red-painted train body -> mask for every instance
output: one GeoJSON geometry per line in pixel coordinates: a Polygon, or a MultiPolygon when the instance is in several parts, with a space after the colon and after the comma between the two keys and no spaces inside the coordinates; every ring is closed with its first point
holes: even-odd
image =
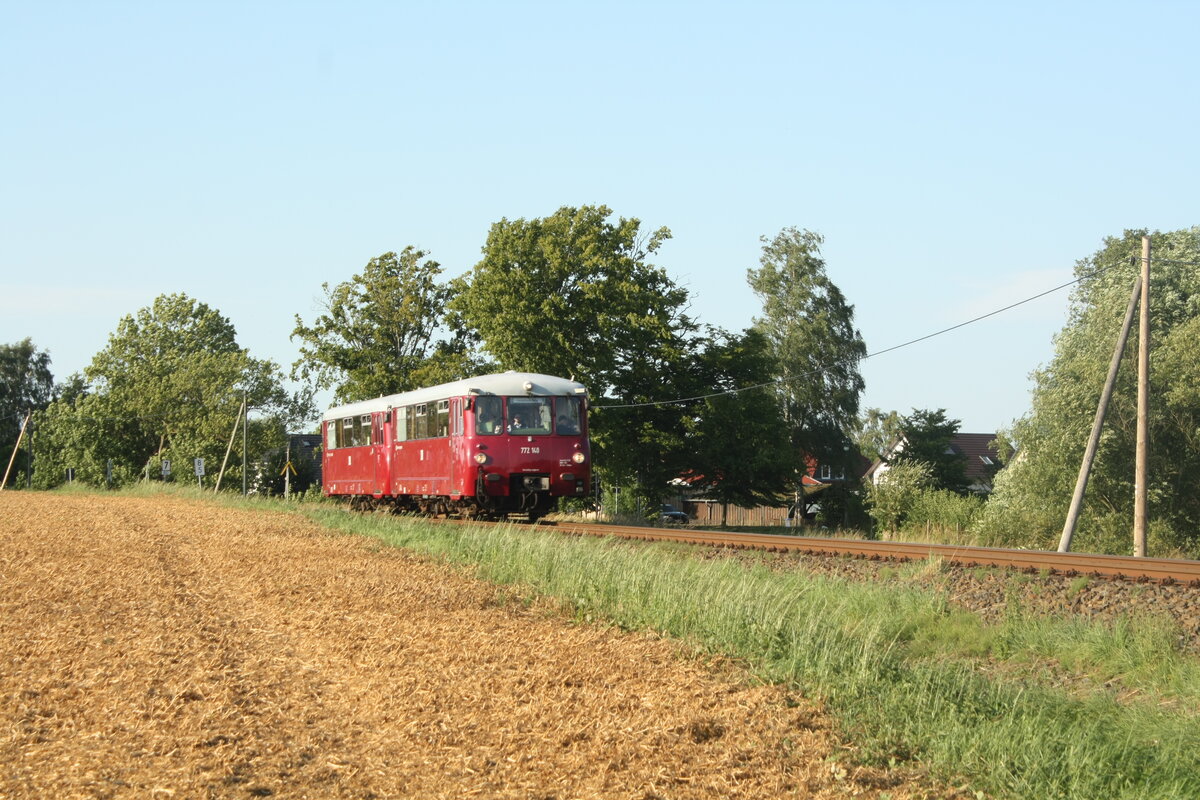
{"type": "Polygon", "coordinates": [[[492,518],[520,515],[534,520],[553,508],[557,497],[580,497],[590,492],[591,460],[587,432],[587,400],[585,387],[576,381],[532,373],[508,372],[477,377],[332,408],[322,417],[324,494],[348,498],[359,508],[387,507],[399,511],[492,518]]]}

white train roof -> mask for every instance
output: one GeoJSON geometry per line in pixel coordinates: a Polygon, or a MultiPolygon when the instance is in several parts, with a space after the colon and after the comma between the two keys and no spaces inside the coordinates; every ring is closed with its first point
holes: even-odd
{"type": "Polygon", "coordinates": [[[469,395],[534,396],[550,396],[561,395],[582,396],[587,393],[584,384],[569,379],[535,373],[509,371],[502,373],[483,375],[439,385],[348,404],[328,409],[323,416],[323,420],[342,418],[386,410],[391,408],[446,399],[452,397],[469,395]]]}

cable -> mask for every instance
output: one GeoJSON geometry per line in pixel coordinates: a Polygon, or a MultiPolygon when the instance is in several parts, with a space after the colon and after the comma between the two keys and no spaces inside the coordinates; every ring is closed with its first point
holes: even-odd
{"type": "MultiPolygon", "coordinates": [[[[991,312],[952,326],[882,350],[867,354],[860,360],[865,360],[898,350],[961,328],[999,314],[1073,285],[1102,274],[1117,265],[1110,265],[1096,270],[1073,280],[991,312]]],[[[788,379],[777,379],[763,383],[694,397],[660,401],[636,403],[591,406],[596,409],[617,409],[672,405],[688,403],[713,397],[740,393],[808,377],[810,373],[803,373],[788,379]]]]}
{"type": "Polygon", "coordinates": [[[890,352],[949,332],[1012,309],[1072,285],[1086,279],[1100,274],[1110,268],[1105,268],[1040,293],[1007,306],[933,333],[866,355],[864,360],[890,352]]]}

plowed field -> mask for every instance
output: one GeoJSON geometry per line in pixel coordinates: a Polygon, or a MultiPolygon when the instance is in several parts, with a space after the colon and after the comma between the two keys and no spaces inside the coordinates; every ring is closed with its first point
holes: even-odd
{"type": "Polygon", "coordinates": [[[291,516],[231,510],[189,499],[45,494],[5,491],[0,503],[0,797],[360,797],[483,798],[914,797],[924,793],[889,774],[843,767],[829,758],[838,746],[820,709],[775,687],[750,687],[733,668],[718,670],[681,656],[670,642],[600,627],[576,625],[545,610],[503,600],[498,590],[452,570],[362,539],[329,534],[291,516]]]}

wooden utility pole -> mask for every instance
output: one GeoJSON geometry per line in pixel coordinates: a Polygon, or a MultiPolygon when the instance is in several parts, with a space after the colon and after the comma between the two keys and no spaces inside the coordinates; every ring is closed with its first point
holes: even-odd
{"type": "Polygon", "coordinates": [[[1150,257],[1150,239],[1148,235],[1142,238],[1140,316],[1139,324],[1137,423],[1135,473],[1134,539],[1134,557],[1146,557],[1147,499],[1148,477],[1147,473],[1148,449],[1149,366],[1150,330],[1149,303],[1150,257]]]}
{"type": "Polygon", "coordinates": [[[1074,492],[1061,535],[1058,552],[1069,552],[1072,538],[1082,507],[1083,499],[1098,446],[1100,436],[1108,405],[1112,395],[1121,359],[1127,343],[1132,324],[1134,314],[1141,292],[1142,281],[1140,277],[1135,281],[1119,336],[1111,360],[1108,374],[1098,406],[1091,433],[1081,465],[1074,492]]]}
{"type": "Polygon", "coordinates": [[[22,423],[19,435],[6,469],[3,480],[0,484],[0,492],[7,486],[7,482],[14,463],[16,455],[22,442],[32,411],[29,411],[22,423]]]}

